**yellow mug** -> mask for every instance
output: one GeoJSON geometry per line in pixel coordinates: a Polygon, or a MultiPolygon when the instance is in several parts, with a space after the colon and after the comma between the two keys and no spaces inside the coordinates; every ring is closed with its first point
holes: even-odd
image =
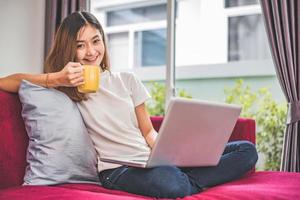
{"type": "Polygon", "coordinates": [[[100,66],[94,65],[83,65],[84,69],[83,75],[84,77],[84,82],[86,82],[82,85],[78,86],[78,91],[82,93],[92,93],[96,92],[99,88],[100,74],[100,66]]]}

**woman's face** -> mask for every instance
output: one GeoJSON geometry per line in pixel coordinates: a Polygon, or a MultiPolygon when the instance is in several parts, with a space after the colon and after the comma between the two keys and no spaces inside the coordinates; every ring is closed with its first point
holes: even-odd
{"type": "Polygon", "coordinates": [[[77,42],[76,51],[76,62],[78,62],[82,64],[95,65],[96,65],[100,66],[100,62],[101,63],[104,56],[105,50],[103,39],[99,31],[99,30],[88,24],[79,30],[77,38],[76,44],[77,42]]]}

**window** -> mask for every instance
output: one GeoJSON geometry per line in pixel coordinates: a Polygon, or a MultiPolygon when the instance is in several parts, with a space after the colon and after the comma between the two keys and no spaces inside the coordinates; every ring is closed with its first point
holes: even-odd
{"type": "Polygon", "coordinates": [[[226,8],[231,7],[240,6],[249,5],[253,5],[258,4],[258,0],[225,0],[225,6],[226,8]]]}
{"type": "Polygon", "coordinates": [[[268,59],[271,57],[267,38],[265,31],[262,17],[258,1],[254,0],[225,0],[225,7],[234,7],[232,8],[225,8],[227,12],[228,16],[228,55],[227,53],[228,62],[234,61],[249,60],[259,60],[268,59]]]}
{"type": "Polygon", "coordinates": [[[166,29],[155,29],[157,30],[142,31],[136,32],[135,35],[135,66],[140,67],[162,66],[165,65],[166,61],[166,29]]]}
{"type": "Polygon", "coordinates": [[[262,21],[262,17],[259,13],[254,15],[250,15],[233,17],[229,17],[228,30],[228,44],[229,42],[228,49],[229,47],[228,54],[228,61],[248,60],[263,59],[269,58],[270,54],[267,42],[266,34],[264,32],[264,26],[262,21]]]}
{"type": "Polygon", "coordinates": [[[159,5],[153,5],[151,6],[134,8],[111,11],[107,12],[107,23],[106,21],[107,26],[125,25],[137,23],[141,23],[154,21],[165,20],[166,18],[166,4],[163,4],[159,5]]]}
{"type": "Polygon", "coordinates": [[[105,12],[106,20],[106,30],[108,41],[108,46],[111,57],[111,66],[115,69],[120,69],[144,67],[156,67],[165,65],[166,61],[166,11],[166,3],[162,4],[151,5],[122,9],[118,9],[105,12]]]}

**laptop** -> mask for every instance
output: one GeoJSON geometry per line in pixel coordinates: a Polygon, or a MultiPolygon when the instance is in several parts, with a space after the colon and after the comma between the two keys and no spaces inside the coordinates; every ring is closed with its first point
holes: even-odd
{"type": "Polygon", "coordinates": [[[241,106],[229,104],[207,101],[191,99],[181,98],[176,97],[171,99],[157,138],[151,152],[148,160],[131,160],[124,158],[120,159],[100,157],[100,161],[130,166],[146,168],[167,165],[172,165],[180,167],[189,167],[212,166],[217,165],[228,141],[241,111],[241,106]]]}

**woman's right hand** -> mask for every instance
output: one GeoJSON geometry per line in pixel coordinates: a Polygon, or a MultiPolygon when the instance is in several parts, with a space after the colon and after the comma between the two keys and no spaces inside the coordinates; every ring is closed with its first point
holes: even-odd
{"type": "Polygon", "coordinates": [[[83,66],[80,63],[76,62],[69,62],[62,70],[54,74],[56,75],[56,78],[55,78],[57,82],[56,85],[68,87],[75,87],[84,84],[83,70],[83,66]]]}

